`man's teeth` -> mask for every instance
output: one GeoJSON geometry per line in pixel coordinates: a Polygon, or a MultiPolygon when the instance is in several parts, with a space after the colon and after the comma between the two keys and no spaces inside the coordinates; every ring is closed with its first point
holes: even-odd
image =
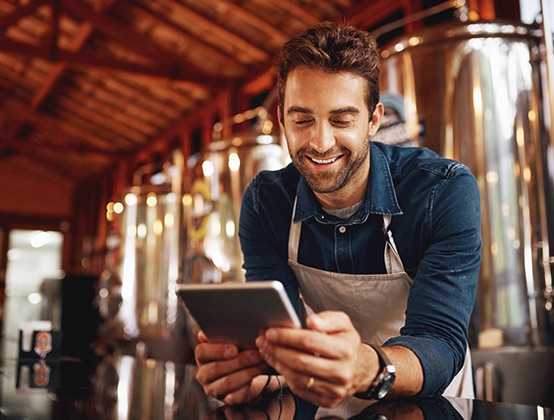
{"type": "Polygon", "coordinates": [[[320,159],[312,158],[312,159],[315,163],[322,164],[328,164],[333,162],[338,158],[334,157],[336,158],[324,159],[320,159]]]}

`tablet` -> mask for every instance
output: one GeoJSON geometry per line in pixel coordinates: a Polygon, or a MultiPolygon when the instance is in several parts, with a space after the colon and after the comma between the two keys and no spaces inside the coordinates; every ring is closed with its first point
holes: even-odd
{"type": "Polygon", "coordinates": [[[189,313],[206,335],[211,342],[234,343],[242,349],[255,348],[255,340],[267,327],[274,326],[301,328],[301,323],[281,282],[277,281],[258,281],[244,283],[232,282],[205,284],[180,284],[177,289],[177,294],[183,301],[189,313]]]}

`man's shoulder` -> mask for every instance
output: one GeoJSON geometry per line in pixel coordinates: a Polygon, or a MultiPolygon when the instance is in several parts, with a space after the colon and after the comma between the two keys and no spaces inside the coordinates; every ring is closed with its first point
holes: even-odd
{"type": "Polygon", "coordinates": [[[375,146],[384,154],[393,176],[405,176],[411,173],[424,171],[442,178],[449,178],[457,175],[466,174],[471,174],[469,168],[460,162],[455,160],[443,157],[430,149],[423,147],[407,147],[374,142],[375,146]]]}
{"type": "Polygon", "coordinates": [[[251,188],[257,189],[278,189],[291,190],[295,191],[300,177],[300,175],[292,163],[280,169],[274,170],[262,170],[254,177],[251,183],[251,188]]]}
{"type": "MultiPolygon", "coordinates": [[[[293,166],[290,164],[283,168],[275,170],[263,170],[256,174],[244,192],[242,202],[243,208],[251,208],[258,212],[265,212],[267,217],[274,217],[287,214],[284,210],[292,208],[292,204],[296,195],[300,175],[293,166]]],[[[290,221],[290,211],[288,216],[290,221]]]]}

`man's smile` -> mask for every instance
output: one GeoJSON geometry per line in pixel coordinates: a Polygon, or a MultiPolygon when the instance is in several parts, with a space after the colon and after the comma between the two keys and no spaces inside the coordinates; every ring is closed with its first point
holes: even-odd
{"type": "Polygon", "coordinates": [[[336,161],[341,156],[336,156],[338,157],[334,157],[325,159],[320,159],[312,157],[307,157],[310,159],[314,162],[318,164],[324,165],[325,164],[330,164],[336,161]]]}

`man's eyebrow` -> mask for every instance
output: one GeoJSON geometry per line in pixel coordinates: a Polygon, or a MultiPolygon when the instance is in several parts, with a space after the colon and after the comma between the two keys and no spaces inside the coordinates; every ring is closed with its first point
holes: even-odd
{"type": "MultiPolygon", "coordinates": [[[[339,108],[335,110],[331,110],[329,114],[336,115],[337,115],[345,113],[359,113],[360,111],[357,107],[349,106],[343,108],[339,108]]],[[[299,106],[292,106],[287,109],[287,114],[298,113],[311,114],[312,110],[311,109],[299,106]]]]}
{"type": "Polygon", "coordinates": [[[301,113],[310,114],[313,112],[309,109],[304,107],[298,106],[292,106],[287,109],[287,114],[297,113],[301,113]]]}
{"type": "Polygon", "coordinates": [[[341,108],[334,110],[330,111],[331,114],[336,115],[346,113],[359,113],[360,111],[357,107],[349,106],[347,107],[341,108]]]}

